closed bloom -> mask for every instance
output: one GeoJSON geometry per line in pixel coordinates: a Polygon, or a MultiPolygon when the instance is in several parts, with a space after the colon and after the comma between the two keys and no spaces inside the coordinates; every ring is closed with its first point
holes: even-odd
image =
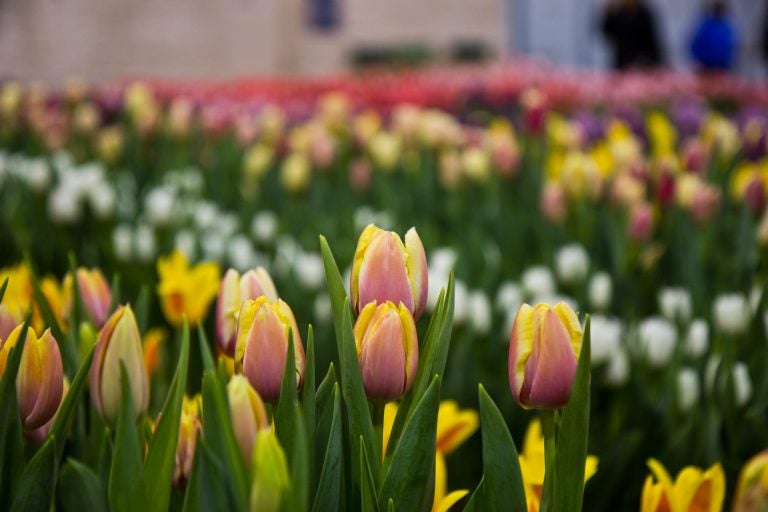
{"type": "Polygon", "coordinates": [[[232,358],[235,352],[237,319],[242,303],[248,300],[253,300],[263,295],[270,301],[276,301],[278,297],[274,283],[266,270],[262,266],[254,270],[250,270],[241,276],[236,270],[230,269],[226,272],[222,281],[216,305],[216,336],[221,350],[232,358]]]}
{"type": "Polygon", "coordinates": [[[764,451],[750,459],[744,466],[741,471],[735,494],[733,509],[734,512],[750,512],[768,509],[768,451],[764,451]]]}
{"type": "Polygon", "coordinates": [[[747,298],[742,294],[736,293],[719,295],[715,298],[713,309],[713,314],[715,326],[726,335],[736,336],[744,333],[748,328],[751,317],[751,312],[747,298]]]}
{"type": "Polygon", "coordinates": [[[653,474],[647,477],[643,488],[640,512],[665,512],[669,511],[692,512],[721,512],[725,494],[725,476],[722,466],[718,462],[706,470],[691,466],[685,467],[677,476],[674,482],[662,464],[654,459],[649,459],[648,464],[653,474]]]}
{"type": "Polygon", "coordinates": [[[424,247],[414,227],[405,234],[405,244],[395,232],[383,230],[371,224],[364,229],[358,241],[353,263],[350,283],[351,299],[356,311],[360,311],[369,303],[375,301],[381,303],[390,301],[396,304],[402,303],[413,315],[416,320],[420,317],[425,307],[428,291],[428,278],[426,258],[424,247]]]}
{"type": "Polygon", "coordinates": [[[535,308],[523,303],[514,321],[510,343],[508,370],[511,390],[518,403],[525,408],[557,408],[566,405],[569,399],[583,339],[583,332],[575,313],[566,303],[561,302],[553,307],[546,304],[539,304],[535,308]]]}
{"type": "Polygon", "coordinates": [[[233,427],[237,441],[246,462],[250,464],[253,451],[257,439],[258,433],[262,430],[270,427],[270,425],[262,399],[243,375],[234,375],[228,384],[227,388],[233,427]]]}
{"type": "Polygon", "coordinates": [[[294,348],[297,386],[301,386],[304,373],[305,357],[297,323],[290,307],[282,299],[271,303],[265,295],[253,300],[246,300],[240,308],[235,349],[235,360],[250,383],[266,401],[273,402],[279,397],[286,361],[290,333],[292,337],[294,348]]]}
{"type": "Polygon", "coordinates": [[[148,378],[142,346],[142,342],[135,316],[129,305],[118,307],[101,330],[95,350],[90,376],[90,389],[93,405],[102,417],[110,424],[114,424],[117,419],[121,401],[121,361],[125,366],[131,391],[134,413],[138,415],[146,411],[149,399],[148,378]]]}
{"type": "Polygon", "coordinates": [[[389,301],[379,305],[374,301],[365,306],[358,317],[354,330],[357,352],[365,390],[369,399],[386,401],[398,399],[409,390],[415,377],[418,364],[418,343],[415,322],[408,308],[402,303],[398,306],[389,301]]]}
{"type": "Polygon", "coordinates": [[[190,325],[194,326],[204,319],[211,301],[215,298],[218,290],[220,270],[218,264],[211,262],[204,262],[190,267],[186,257],[179,251],[175,251],[168,256],[157,261],[157,268],[160,280],[158,291],[163,312],[167,320],[174,326],[181,326],[185,314],[190,325]]]}
{"type": "Polygon", "coordinates": [[[192,466],[194,461],[197,441],[198,436],[202,429],[200,418],[202,413],[201,408],[201,395],[197,395],[191,398],[184,396],[180,422],[179,431],[173,476],[173,484],[177,487],[183,487],[187,482],[191,474],[192,466]]]}
{"type": "MultiPolygon", "coordinates": [[[[76,270],[75,279],[82,302],[83,306],[97,329],[102,327],[108,316],[112,300],[112,295],[111,290],[102,272],[98,269],[88,269],[81,267],[76,270]]],[[[73,294],[73,280],[71,274],[67,274],[64,280],[64,286],[66,297],[66,302],[65,309],[67,317],[72,308],[73,294]]]]}
{"type": "Polygon", "coordinates": [[[253,478],[250,497],[250,512],[277,512],[281,509],[281,505],[285,492],[290,488],[290,479],[287,461],[284,451],[280,445],[276,435],[271,429],[265,429],[259,432],[256,446],[253,452],[252,460],[253,478]]]}
{"type": "MultiPolygon", "coordinates": [[[[56,341],[48,329],[38,338],[34,330],[29,326],[26,333],[26,339],[16,380],[16,388],[22,425],[25,431],[34,430],[46,424],[56,414],[63,395],[63,370],[60,352],[56,341]]],[[[0,347],[0,376],[4,373],[11,349],[16,345],[23,329],[23,325],[18,325],[0,347]]]]}

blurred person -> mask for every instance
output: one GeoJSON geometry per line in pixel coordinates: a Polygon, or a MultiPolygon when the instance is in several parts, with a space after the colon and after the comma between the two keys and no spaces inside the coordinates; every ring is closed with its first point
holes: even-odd
{"type": "Polygon", "coordinates": [[[732,69],[737,37],[735,27],[728,17],[728,11],[725,3],[720,0],[712,1],[697,25],[692,39],[690,49],[691,55],[699,69],[704,72],[728,71],[732,69]]]}
{"type": "Polygon", "coordinates": [[[642,0],[610,0],[604,11],[602,19],[602,31],[613,51],[614,68],[618,70],[625,70],[633,68],[654,68],[663,64],[663,59],[657,37],[655,15],[647,3],[642,0]]]}

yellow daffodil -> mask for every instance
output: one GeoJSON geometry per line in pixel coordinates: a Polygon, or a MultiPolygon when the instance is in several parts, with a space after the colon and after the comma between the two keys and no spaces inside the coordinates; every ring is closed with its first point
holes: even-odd
{"type": "Polygon", "coordinates": [[[647,477],[644,484],[641,501],[641,512],[721,512],[725,493],[725,476],[722,466],[718,462],[706,470],[692,466],[688,466],[682,469],[674,482],[667,471],[661,463],[655,459],[649,459],[648,465],[653,474],[647,477]]]}
{"type": "Polygon", "coordinates": [[[647,129],[651,142],[654,157],[659,158],[674,155],[677,138],[677,134],[676,130],[666,115],[658,111],[654,111],[649,114],[646,121],[647,129]]]}
{"type": "MultiPolygon", "coordinates": [[[[432,512],[446,512],[455,504],[470,492],[465,489],[447,492],[447,473],[445,459],[445,455],[452,452],[475,432],[479,425],[479,418],[477,412],[470,409],[460,410],[457,403],[452,400],[444,400],[440,404],[436,437],[435,484],[435,491],[432,512]]],[[[397,411],[397,405],[393,403],[388,403],[385,408],[383,426],[383,453],[386,453],[391,432],[397,411]]]]}
{"type": "Polygon", "coordinates": [[[179,251],[175,251],[166,257],[161,257],[156,264],[160,280],[158,287],[158,292],[163,312],[167,320],[174,326],[180,326],[185,314],[191,326],[195,326],[204,319],[210,305],[218,292],[220,276],[220,269],[217,263],[209,262],[203,262],[191,267],[185,255],[179,251]]]}
{"type": "MultiPolygon", "coordinates": [[[[535,418],[529,425],[525,435],[522,452],[519,456],[519,460],[529,512],[537,512],[539,508],[545,473],[545,444],[540,421],[535,418]]],[[[588,455],[585,464],[585,483],[597,472],[598,462],[598,457],[588,455]]]]}

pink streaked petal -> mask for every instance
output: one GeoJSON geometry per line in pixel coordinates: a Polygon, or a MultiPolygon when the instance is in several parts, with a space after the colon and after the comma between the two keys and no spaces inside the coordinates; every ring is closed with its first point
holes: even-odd
{"type": "Polygon", "coordinates": [[[402,344],[403,334],[401,321],[396,311],[391,309],[378,325],[377,329],[371,332],[364,341],[360,361],[361,370],[366,393],[371,399],[390,400],[401,397],[405,388],[405,355],[402,344]]]}
{"type": "Polygon", "coordinates": [[[530,373],[531,377],[528,399],[529,403],[536,407],[560,407],[566,405],[570,395],[577,364],[573,349],[567,332],[556,313],[548,309],[541,320],[541,334],[526,367],[526,383],[530,373]]]}
{"type": "Polygon", "coordinates": [[[409,275],[415,302],[414,318],[418,320],[424,310],[428,296],[428,273],[426,256],[424,248],[415,228],[411,228],[405,235],[405,245],[407,252],[407,268],[409,275]]]}
{"type": "Polygon", "coordinates": [[[287,332],[286,328],[272,311],[263,305],[256,314],[246,344],[243,359],[243,372],[251,384],[264,400],[274,402],[279,396],[281,383],[284,371],[287,352],[287,332]]]}
{"type": "Polygon", "coordinates": [[[414,301],[413,292],[406,270],[406,255],[402,244],[396,234],[387,232],[385,236],[376,237],[369,245],[360,269],[359,282],[359,304],[364,305],[374,301],[381,303],[388,301],[398,304],[402,302],[410,311],[414,312],[414,301]]]}

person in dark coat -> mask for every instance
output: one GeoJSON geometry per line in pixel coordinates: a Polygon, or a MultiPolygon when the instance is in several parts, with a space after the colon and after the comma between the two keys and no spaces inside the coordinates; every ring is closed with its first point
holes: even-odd
{"type": "Polygon", "coordinates": [[[732,67],[736,44],[736,30],[727,16],[727,10],[723,1],[714,1],[701,20],[695,31],[691,44],[691,55],[701,71],[707,72],[718,71],[729,71],[732,67]]]}
{"type": "Polygon", "coordinates": [[[606,8],[602,20],[602,31],[612,48],[614,69],[625,70],[633,68],[654,68],[663,65],[663,59],[657,37],[656,24],[654,13],[643,0],[613,0],[606,8]]]}

